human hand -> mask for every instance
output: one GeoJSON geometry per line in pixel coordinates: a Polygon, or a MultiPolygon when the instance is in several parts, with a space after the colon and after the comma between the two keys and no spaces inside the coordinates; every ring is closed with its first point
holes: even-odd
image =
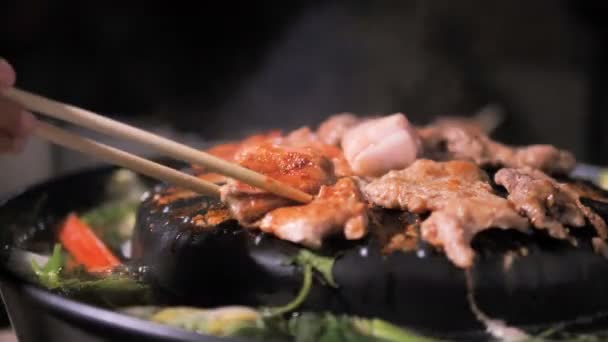
{"type": "MultiPolygon", "coordinates": [[[[23,150],[28,139],[35,126],[36,122],[35,117],[24,109],[18,104],[10,100],[0,96],[0,153],[19,153],[23,150]]],[[[4,88],[12,86],[15,82],[16,78],[15,72],[11,65],[5,60],[0,57],[0,91],[4,88]]]]}

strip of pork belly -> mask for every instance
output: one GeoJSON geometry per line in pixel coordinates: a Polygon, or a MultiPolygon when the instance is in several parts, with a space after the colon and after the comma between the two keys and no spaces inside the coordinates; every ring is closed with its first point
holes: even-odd
{"type": "Polygon", "coordinates": [[[378,177],[389,171],[401,169],[411,164],[417,157],[420,147],[420,143],[416,131],[403,114],[398,113],[387,116],[368,120],[348,130],[344,135],[341,143],[346,159],[354,173],[359,176],[378,177]]]}
{"type": "Polygon", "coordinates": [[[564,239],[568,238],[568,232],[564,225],[574,227],[584,226],[587,218],[596,230],[599,237],[606,238],[607,230],[605,221],[590,209],[582,204],[580,200],[580,194],[576,188],[566,183],[561,183],[541,171],[530,168],[502,168],[494,176],[496,183],[505,187],[508,192],[508,200],[512,202],[518,210],[527,216],[535,227],[547,230],[550,235],[555,238],[564,239]]]}
{"type": "Polygon", "coordinates": [[[351,128],[360,123],[363,120],[350,113],[339,113],[332,116],[320,124],[316,134],[322,142],[329,145],[340,146],[343,135],[351,128]]]}
{"type": "Polygon", "coordinates": [[[341,178],[333,185],[322,186],[318,196],[312,202],[305,205],[284,207],[269,212],[260,222],[259,228],[263,231],[273,234],[279,238],[312,248],[320,248],[324,238],[328,236],[343,232],[346,239],[353,240],[360,239],[366,235],[368,222],[367,205],[355,181],[350,178],[341,178]]]}
{"type": "Polygon", "coordinates": [[[459,160],[443,162],[419,159],[407,168],[399,171],[392,171],[368,184],[363,190],[368,199],[375,204],[386,208],[407,210],[417,214],[432,213],[421,225],[422,238],[435,246],[443,248],[448,258],[457,266],[465,268],[470,267],[474,260],[474,252],[469,243],[478,232],[491,228],[516,229],[527,232],[529,221],[520,215],[507,200],[493,193],[487,174],[472,162],[459,160]]]}
{"type": "MultiPolygon", "coordinates": [[[[235,157],[235,162],[244,167],[258,172],[310,194],[316,195],[323,185],[335,183],[335,177],[333,173],[333,166],[329,160],[312,148],[293,148],[266,143],[256,145],[244,146],[235,157]]],[[[291,201],[235,180],[230,179],[220,190],[222,200],[227,203],[234,217],[244,226],[251,226],[259,219],[268,212],[279,207],[295,204],[291,201]]]]}
{"type": "Polygon", "coordinates": [[[533,145],[522,147],[511,147],[492,140],[479,129],[452,121],[453,122],[438,122],[417,130],[422,142],[425,158],[437,160],[451,160],[455,159],[472,160],[481,166],[506,167],[530,167],[538,169],[550,174],[567,174],[573,170],[576,165],[576,160],[570,152],[562,150],[550,145],[533,145]]]}

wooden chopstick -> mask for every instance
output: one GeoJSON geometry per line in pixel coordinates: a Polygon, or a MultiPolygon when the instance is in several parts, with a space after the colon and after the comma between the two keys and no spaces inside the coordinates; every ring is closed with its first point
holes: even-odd
{"type": "Polygon", "coordinates": [[[120,150],[79,136],[57,127],[40,121],[36,126],[34,135],[45,139],[55,144],[87,154],[92,155],[103,160],[132,170],[145,175],[200,193],[219,197],[219,186],[215,184],[181,172],[120,150]]]}
{"type": "Polygon", "coordinates": [[[30,110],[79,125],[106,134],[135,141],[149,146],[169,157],[176,158],[186,162],[203,166],[215,172],[238,180],[244,183],[263,189],[276,195],[304,203],[310,202],[313,197],[309,194],[279,182],[271,178],[204,152],[138,128],[104,117],[93,112],[46,98],[26,91],[11,87],[1,91],[2,95],[19,103],[30,110]]]}

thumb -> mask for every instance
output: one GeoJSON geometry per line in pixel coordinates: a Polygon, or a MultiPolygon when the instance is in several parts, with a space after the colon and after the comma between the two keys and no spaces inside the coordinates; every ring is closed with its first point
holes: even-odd
{"type": "Polygon", "coordinates": [[[12,66],[4,59],[0,57],[0,87],[6,87],[11,86],[15,83],[16,75],[14,70],[12,66]]]}

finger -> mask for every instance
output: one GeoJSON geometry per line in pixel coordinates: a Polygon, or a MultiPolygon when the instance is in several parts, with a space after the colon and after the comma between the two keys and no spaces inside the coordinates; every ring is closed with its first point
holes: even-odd
{"type": "Polygon", "coordinates": [[[21,153],[24,151],[27,144],[28,139],[24,136],[20,136],[12,139],[11,144],[9,151],[10,152],[17,154],[21,153]]]}
{"type": "Polygon", "coordinates": [[[14,148],[13,141],[8,135],[0,133],[0,153],[3,153],[12,152],[14,148]]]}
{"type": "Polygon", "coordinates": [[[22,118],[23,114],[23,110],[21,106],[7,99],[0,98],[0,130],[8,133],[11,135],[19,135],[20,133],[28,128],[27,125],[30,124],[29,119],[22,118]]]}
{"type": "Polygon", "coordinates": [[[22,111],[16,129],[16,133],[13,138],[13,151],[16,153],[20,153],[24,151],[30,134],[32,133],[35,128],[37,121],[34,116],[30,113],[26,111],[22,111]]]}
{"type": "Polygon", "coordinates": [[[37,123],[37,119],[29,111],[22,110],[19,116],[17,123],[15,127],[15,137],[19,139],[26,138],[31,134],[35,128],[37,123]]]}
{"type": "Polygon", "coordinates": [[[0,59],[0,87],[7,87],[11,86],[15,83],[16,77],[16,76],[15,72],[13,68],[5,59],[1,58],[0,59]]]}
{"type": "Polygon", "coordinates": [[[28,140],[26,136],[19,136],[15,137],[9,134],[4,132],[0,132],[0,154],[5,153],[18,154],[24,151],[27,144],[28,140]]]}

